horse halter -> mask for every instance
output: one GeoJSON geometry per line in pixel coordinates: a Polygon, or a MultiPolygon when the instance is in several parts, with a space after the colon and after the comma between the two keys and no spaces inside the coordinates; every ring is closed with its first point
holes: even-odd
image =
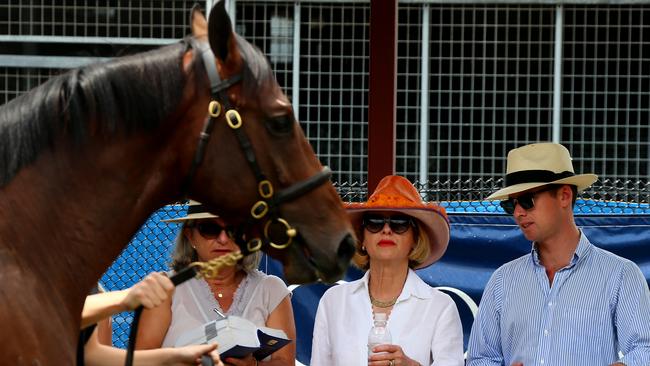
{"type": "Polygon", "coordinates": [[[201,42],[194,38],[188,38],[189,45],[201,55],[210,83],[212,100],[209,104],[208,109],[209,118],[207,118],[200,136],[194,158],[183,188],[183,192],[187,193],[198,168],[202,163],[208,141],[216,120],[223,115],[227,124],[236,136],[244,155],[256,178],[260,200],[253,204],[245,225],[238,227],[233,239],[244,255],[260,250],[262,246],[267,244],[276,249],[284,249],[290,245],[297,234],[297,230],[278,214],[278,207],[283,203],[290,201],[311,191],[328,181],[331,176],[331,170],[325,166],[322,171],[303,181],[294,184],[280,191],[276,194],[273,186],[262,171],[258,163],[250,140],[242,127],[243,121],[238,111],[232,107],[226,92],[229,87],[241,81],[240,73],[223,81],[218,72],[214,55],[207,42],[201,42]],[[247,227],[253,226],[256,221],[266,219],[262,238],[257,237],[246,240],[244,236],[247,227]]]}

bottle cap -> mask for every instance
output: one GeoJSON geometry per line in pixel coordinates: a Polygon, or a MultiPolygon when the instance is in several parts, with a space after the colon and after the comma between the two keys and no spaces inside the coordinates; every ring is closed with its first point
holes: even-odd
{"type": "Polygon", "coordinates": [[[386,321],[387,317],[387,313],[377,312],[375,313],[374,314],[374,320],[379,321],[386,321]]]}

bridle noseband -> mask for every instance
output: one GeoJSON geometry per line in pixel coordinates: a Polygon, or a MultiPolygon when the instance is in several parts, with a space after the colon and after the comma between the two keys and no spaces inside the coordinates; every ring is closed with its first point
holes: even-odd
{"type": "Polygon", "coordinates": [[[322,171],[303,181],[294,184],[276,193],[272,184],[266,177],[259,165],[250,140],[242,128],[243,122],[241,115],[231,104],[227,94],[227,89],[241,81],[242,77],[238,74],[228,79],[222,80],[218,72],[215,57],[207,42],[201,42],[194,38],[190,38],[186,41],[201,56],[210,82],[211,94],[212,99],[208,108],[208,117],[201,132],[191,167],[183,186],[183,192],[188,193],[195,174],[202,162],[210,135],[218,119],[224,117],[226,123],[235,135],[244,154],[246,161],[255,175],[260,199],[251,206],[250,213],[245,224],[238,227],[232,237],[244,255],[260,250],[265,244],[277,249],[283,249],[289,246],[297,234],[297,230],[290,225],[288,221],[280,217],[278,210],[280,205],[303,195],[322,185],[330,179],[331,173],[330,168],[324,167],[322,171]],[[246,238],[245,234],[250,227],[254,226],[256,221],[266,219],[262,237],[246,238]]]}

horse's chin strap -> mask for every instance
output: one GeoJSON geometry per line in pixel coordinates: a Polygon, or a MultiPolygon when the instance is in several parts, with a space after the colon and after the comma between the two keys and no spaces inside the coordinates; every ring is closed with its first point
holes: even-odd
{"type": "Polygon", "coordinates": [[[307,179],[290,186],[275,194],[273,186],[262,171],[258,163],[250,140],[242,127],[243,121],[238,111],[232,107],[226,92],[229,87],[241,81],[241,75],[236,75],[223,81],[218,72],[214,54],[207,43],[191,38],[188,41],[190,46],[201,55],[210,83],[212,99],[208,108],[209,116],[200,135],[198,146],[188,175],[183,186],[183,192],[187,193],[198,168],[202,162],[206,147],[216,120],[222,116],[222,111],[227,124],[236,136],[246,160],[251,168],[258,183],[258,192],[261,199],[251,207],[249,216],[245,224],[238,227],[233,238],[244,255],[260,250],[265,244],[278,249],[283,249],[289,246],[297,234],[297,230],[290,225],[287,221],[279,216],[278,209],[279,205],[297,198],[327,182],[331,176],[330,168],[324,167],[322,171],[307,179]],[[263,238],[258,237],[247,239],[246,234],[256,222],[266,218],[263,238]]]}

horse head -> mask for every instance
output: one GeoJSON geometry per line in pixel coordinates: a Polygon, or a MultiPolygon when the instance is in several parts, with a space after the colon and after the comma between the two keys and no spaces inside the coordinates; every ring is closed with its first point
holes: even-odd
{"type": "Polygon", "coordinates": [[[199,117],[192,128],[205,138],[188,173],[187,195],[202,202],[214,212],[220,215],[230,224],[240,227],[236,240],[244,252],[261,249],[282,262],[287,280],[292,283],[312,282],[318,279],[331,282],[341,279],[354,252],[354,238],[352,229],[337,193],[329,181],[329,171],[320,164],[294,115],[290,102],[279,86],[267,60],[257,48],[235,33],[222,1],[216,4],[210,14],[209,23],[197,8],[192,11],[193,57],[184,57],[184,63],[203,62],[210,80],[211,96],[209,106],[210,119],[206,124],[199,117]]]}

